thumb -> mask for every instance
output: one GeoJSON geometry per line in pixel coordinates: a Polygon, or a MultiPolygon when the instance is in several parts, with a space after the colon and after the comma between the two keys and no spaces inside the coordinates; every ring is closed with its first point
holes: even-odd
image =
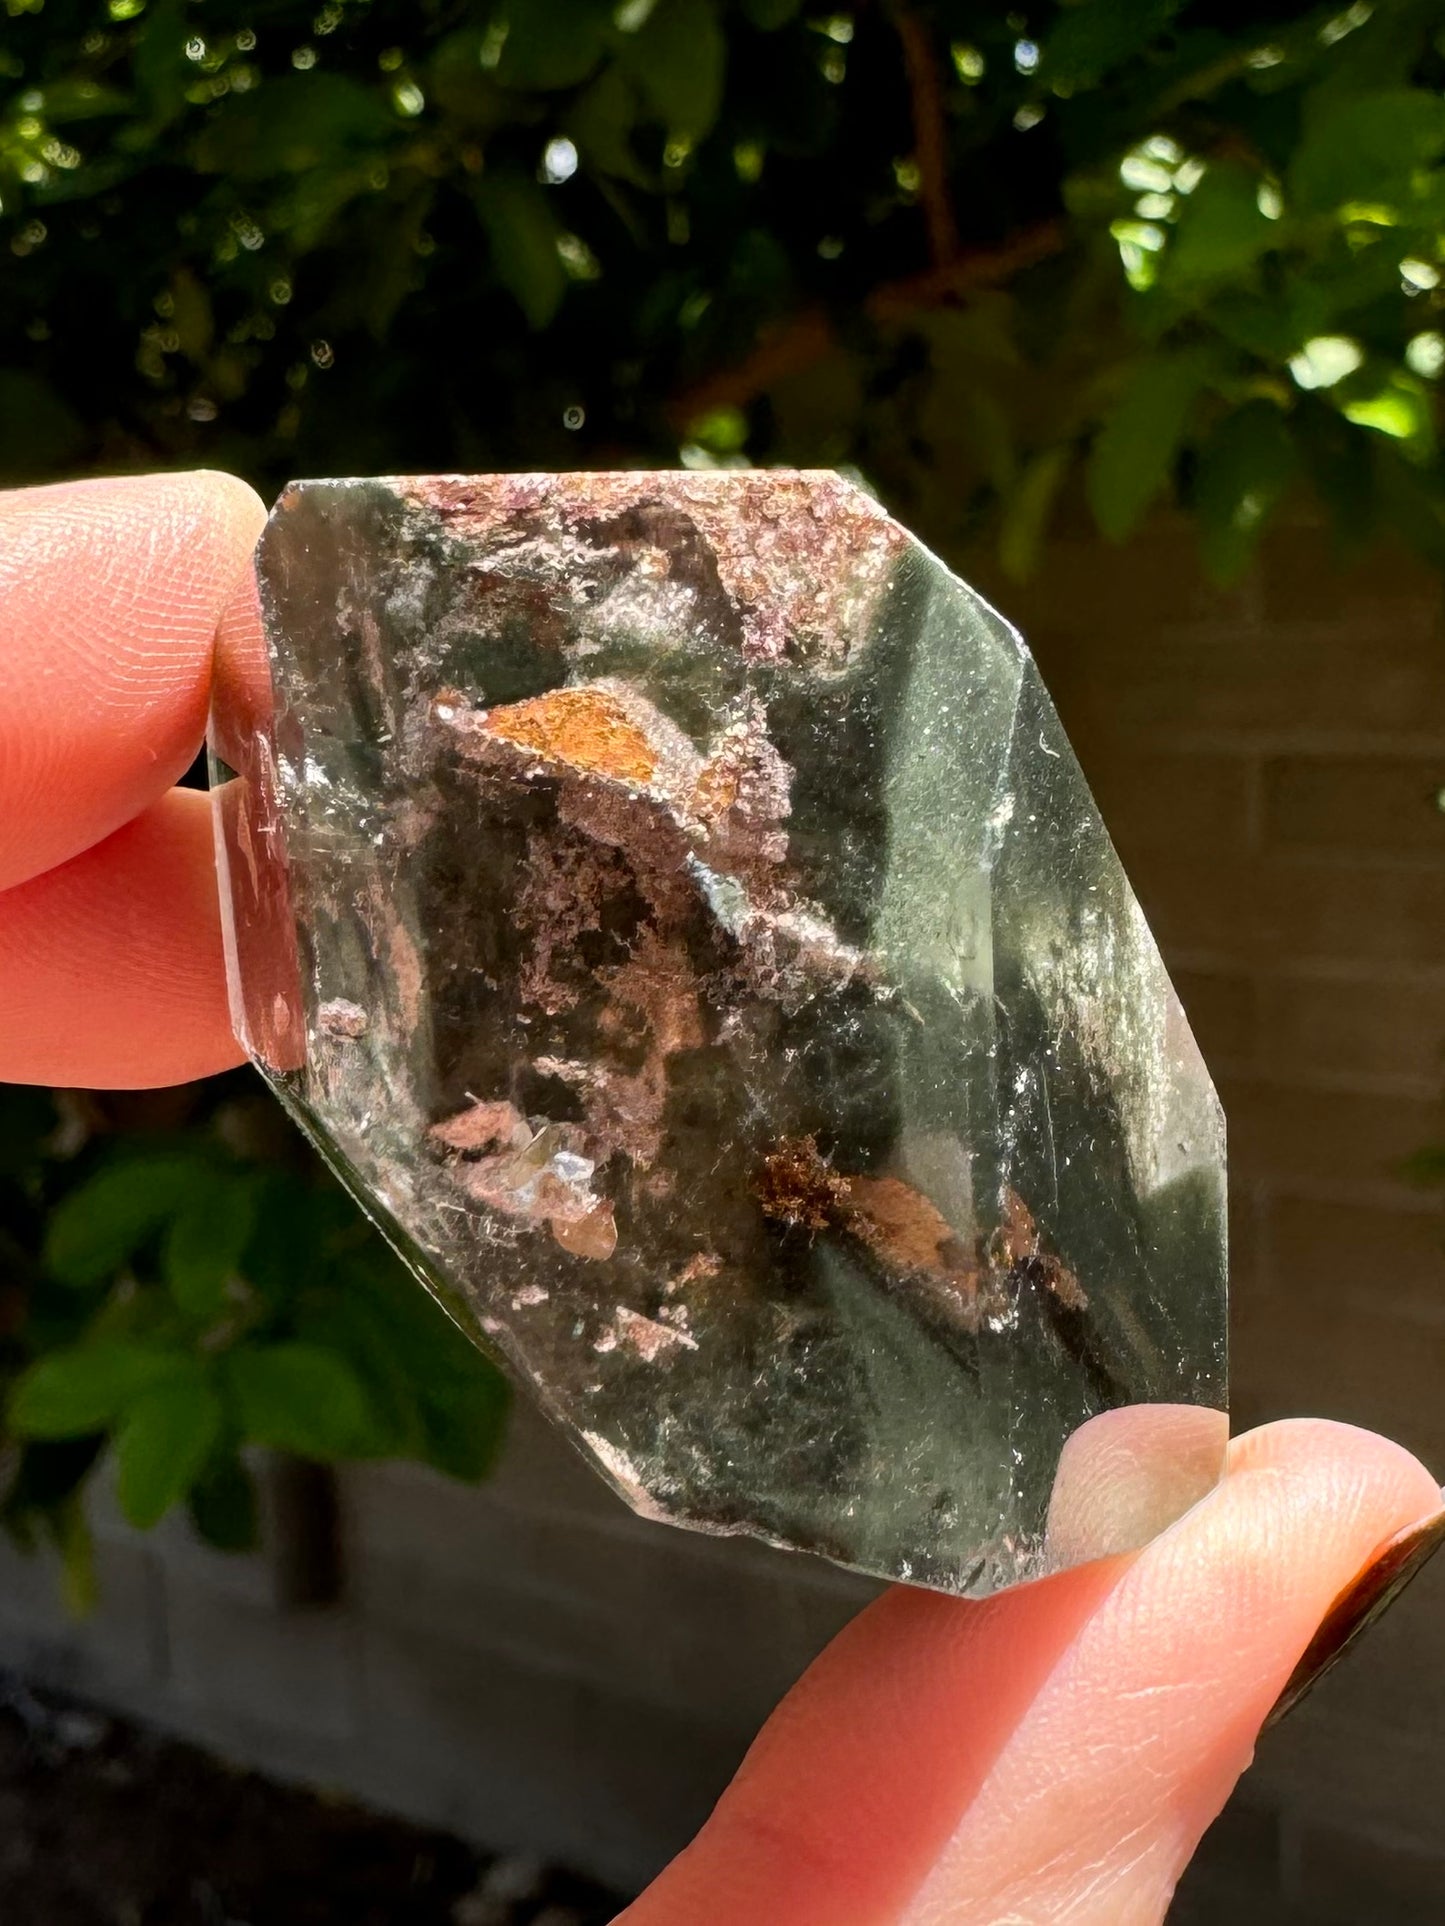
{"type": "Polygon", "coordinates": [[[1380,1437],[1324,1421],[1287,1421],[1238,1440],[1222,1483],[1143,1552],[1098,1562],[976,1605],[898,1589],[867,1610],[822,1655],[769,1722],[701,1835],[624,1916],[625,1926],[671,1926],[691,1918],[735,1926],[1157,1926],[1196,1843],[1250,1760],[1256,1734],[1326,1612],[1395,1534],[1440,1512],[1440,1492],[1419,1462],[1380,1437]]]}

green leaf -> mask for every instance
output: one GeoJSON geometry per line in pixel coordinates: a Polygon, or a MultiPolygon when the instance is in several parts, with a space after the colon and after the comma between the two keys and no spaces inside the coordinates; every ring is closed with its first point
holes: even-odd
{"type": "Polygon", "coordinates": [[[372,1436],[368,1450],[417,1457],[458,1478],[480,1477],[503,1434],[507,1397],[506,1382],[434,1301],[405,1272],[378,1239],[351,1257],[339,1282],[307,1290],[296,1310],[296,1336],[318,1348],[341,1357],[352,1367],[368,1398],[372,1436]]]}
{"type": "Polygon", "coordinates": [[[1072,92],[1095,84],[1119,66],[1141,55],[1180,8],[1181,0],[1080,0],[1079,4],[1061,10],[1043,45],[1041,69],[1051,84],[1067,86],[1072,92]]]}
{"type": "Polygon", "coordinates": [[[801,10],[801,0],[742,0],[742,11],[751,25],[762,32],[772,32],[791,22],[801,10]]]}
{"type": "Polygon", "coordinates": [[[210,1545],[222,1551],[241,1552],[253,1549],[259,1541],[259,1510],[254,1482],[244,1462],[235,1452],[229,1452],[213,1461],[189,1492],[188,1507],[195,1530],[210,1545]]]}
{"type": "Polygon", "coordinates": [[[317,1345],[292,1340],[269,1345],[247,1344],[228,1355],[229,1379],[243,1433],[249,1441],[319,1459],[370,1454],[374,1441],[374,1429],[366,1393],[354,1370],[337,1353],[317,1345]]]}
{"type": "Polygon", "coordinates": [[[1194,485],[1194,505],[1199,516],[1201,548],[1207,572],[1215,580],[1225,584],[1238,578],[1251,560],[1266,523],[1298,473],[1297,449],[1279,409],[1267,402],[1257,400],[1228,417],[1215,432],[1201,455],[1194,485]]]}
{"type": "Polygon", "coordinates": [[[1052,510],[1072,457],[1072,450],[1065,445],[1037,452],[1028,461],[1016,486],[1005,500],[998,539],[1000,562],[1011,579],[1022,580],[1035,567],[1052,510]]]}
{"type": "Polygon", "coordinates": [[[1226,341],[1266,360],[1283,363],[1298,351],[1307,335],[1289,309],[1278,301],[1256,293],[1231,288],[1211,300],[1203,315],[1226,341]]]}
{"type": "Polygon", "coordinates": [[[223,1414],[220,1401],[198,1364],[183,1376],[179,1376],[144,1394],[126,1411],[116,1439],[117,1497],[123,1515],[139,1529],[150,1528],[192,1488],[207,1461],[221,1428],[223,1414]]]}
{"type": "Polygon", "coordinates": [[[1095,441],[1086,473],[1086,493],[1097,524],[1109,539],[1118,541],[1128,537],[1168,481],[1193,407],[1208,370],[1208,359],[1199,352],[1188,351],[1155,356],[1137,365],[1120,400],[1095,441]]]}
{"type": "Polygon", "coordinates": [[[1288,174],[1293,200],[1302,212],[1328,213],[1352,202],[1406,207],[1416,196],[1418,174],[1445,153],[1445,97],[1420,88],[1393,88],[1354,98],[1314,122],[1295,154],[1288,174]]]}
{"type": "Polygon", "coordinates": [[[40,1358],[19,1377],[10,1398],[7,1422],[17,1436],[45,1439],[73,1438],[106,1428],[139,1397],[186,1369],[188,1359],[174,1349],[135,1342],[115,1341],[65,1347],[40,1358]]]}
{"type": "Polygon", "coordinates": [[[541,186],[523,176],[501,174],[484,178],[477,186],[476,203],[491,244],[493,265],[499,280],[515,297],[532,328],[541,329],[552,320],[566,289],[566,274],[557,246],[560,230],[541,186]]]}
{"type": "Polygon", "coordinates": [[[712,0],[663,0],[636,35],[624,40],[618,53],[619,63],[638,83],[653,114],[675,138],[697,142],[713,127],[721,104],[727,57],[726,43],[712,0]]]}
{"type": "Polygon", "coordinates": [[[290,1301],[299,1282],[316,1275],[326,1264],[325,1244],[332,1227],[337,1196],[334,1187],[308,1183],[288,1170],[271,1170],[258,1177],[253,1227],[242,1258],[241,1268],[248,1283],[278,1312],[290,1301]]]}
{"type": "Polygon", "coordinates": [[[130,97],[120,90],[103,85],[88,76],[71,76],[47,84],[43,90],[43,112],[45,121],[51,125],[61,125],[130,112],[133,106],[130,97]]]}
{"type": "Polygon", "coordinates": [[[256,1188],[242,1175],[220,1172],[195,1187],[169,1225],[162,1251],[162,1270],[173,1300],[184,1315],[202,1322],[213,1319],[223,1307],[227,1284],[238,1271],[255,1223],[256,1188]]]}
{"type": "Polygon", "coordinates": [[[1433,451],[1435,442],[1434,419],[1430,396],[1421,382],[1406,374],[1394,372],[1372,393],[1355,392],[1342,401],[1342,413],[1354,424],[1387,436],[1403,446],[1403,451],[1418,461],[1426,460],[1433,451]]]}
{"type": "Polygon", "coordinates": [[[602,0],[514,0],[504,16],[505,36],[495,69],[497,81],[507,88],[532,91],[553,91],[575,86],[587,78],[603,54],[611,10],[602,0]]]}
{"type": "Polygon", "coordinates": [[[1280,224],[1267,218],[1258,207],[1258,178],[1243,167],[1224,163],[1211,165],[1191,194],[1182,201],[1173,237],[1163,257],[1160,280],[1178,294],[1184,285],[1230,280],[1250,268],[1262,253],[1279,243],[1280,224]]]}
{"type": "Polygon", "coordinates": [[[423,1431],[420,1455],[423,1461],[444,1474],[463,1481],[476,1482],[488,1473],[504,1440],[511,1397],[510,1387],[501,1373],[478,1358],[479,1369],[470,1383],[425,1390],[419,1400],[423,1431]]]}
{"type": "Polygon", "coordinates": [[[637,89],[616,64],[607,66],[576,100],[564,124],[588,166],[641,187],[649,187],[651,180],[632,149],[631,138],[638,114],[637,89]]]}
{"type": "Polygon", "coordinates": [[[337,72],[317,71],[269,78],[264,86],[240,97],[233,95],[209,119],[191,148],[192,163],[199,173],[226,175],[246,181],[332,169],[360,154],[378,151],[396,137],[398,122],[384,96],[374,88],[337,72]]]}
{"type": "Polygon", "coordinates": [[[50,1218],[44,1253],[48,1268],[59,1281],[79,1288],[105,1281],[182,1207],[209,1167],[202,1159],[175,1151],[152,1156],[132,1155],[108,1164],[61,1201],[50,1218]]]}

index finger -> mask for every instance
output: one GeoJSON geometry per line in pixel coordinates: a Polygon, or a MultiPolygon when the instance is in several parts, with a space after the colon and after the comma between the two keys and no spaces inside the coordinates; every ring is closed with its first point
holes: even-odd
{"type": "Polygon", "coordinates": [[[264,504],[246,484],[228,474],[193,472],[65,483],[0,495],[0,890],[27,880],[99,842],[157,800],[193,759],[204,734],[215,628],[264,523],[264,504]]]}

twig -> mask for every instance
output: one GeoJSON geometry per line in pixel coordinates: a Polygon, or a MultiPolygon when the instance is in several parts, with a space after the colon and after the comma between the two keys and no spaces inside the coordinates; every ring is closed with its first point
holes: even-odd
{"type": "Polygon", "coordinates": [[[942,89],[928,29],[910,8],[901,4],[893,8],[893,21],[901,43],[911,105],[916,162],[919,173],[919,196],[925,217],[931,260],[936,269],[951,263],[959,251],[959,239],[948,182],[948,136],[942,89]]]}

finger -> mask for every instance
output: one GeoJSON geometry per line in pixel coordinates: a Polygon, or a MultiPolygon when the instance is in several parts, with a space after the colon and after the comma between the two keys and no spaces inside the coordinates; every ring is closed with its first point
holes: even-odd
{"type": "Polygon", "coordinates": [[[229,1023],[208,798],[176,789],[94,848],[0,895],[0,1080],[93,1088],[142,1088],[186,1081],[232,1066],[242,1057],[229,1023]]]}
{"type": "Polygon", "coordinates": [[[1256,1731],[1330,1602],[1396,1531],[1439,1509],[1440,1494],[1424,1467],[1395,1445],[1347,1427],[1304,1420],[1270,1427],[1239,1443],[1225,1481],[1143,1552],[1096,1563],[973,1606],[919,1591],[892,1591],[835,1639],[770,1721],[702,1834],[625,1916],[626,1926],[663,1926],[694,1917],[723,1926],[992,1926],[1001,1921],[1106,1926],[1156,1926],[1180,1870],[1250,1756],[1256,1731]]]}
{"type": "Polygon", "coordinates": [[[165,793],[193,758],[204,732],[213,638],[219,617],[264,522],[264,505],[245,484],[228,475],[192,473],[61,484],[0,495],[0,889],[25,880],[93,845],[165,793]]]}
{"type": "Polygon", "coordinates": [[[1076,1429],[1064,1444],[1050,1497],[1046,1539],[1050,1568],[1060,1569],[1095,1558],[1144,1546],[1214,1488],[1225,1466],[1229,1444],[1227,1413],[1207,1407],[1140,1403],[1099,1414],[1076,1429]]]}

